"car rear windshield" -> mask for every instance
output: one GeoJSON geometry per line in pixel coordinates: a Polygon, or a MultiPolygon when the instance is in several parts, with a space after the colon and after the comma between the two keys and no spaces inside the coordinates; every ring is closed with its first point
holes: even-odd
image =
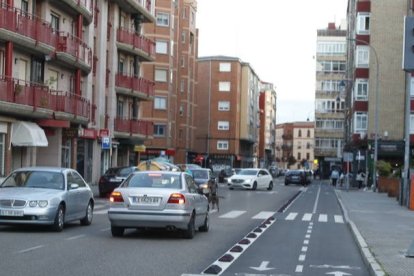
{"type": "Polygon", "coordinates": [[[302,171],[298,171],[294,170],[296,171],[291,171],[287,172],[287,175],[301,175],[302,173],[302,171]]]}
{"type": "Polygon", "coordinates": [[[193,178],[198,179],[206,179],[210,178],[208,176],[208,171],[204,170],[192,170],[193,176],[193,178]]]}
{"type": "Polygon", "coordinates": [[[242,170],[237,174],[242,175],[255,175],[257,174],[257,170],[254,170],[244,169],[242,170]]]}
{"type": "Polygon", "coordinates": [[[52,189],[63,190],[64,188],[64,181],[63,174],[59,172],[41,171],[19,171],[15,172],[11,175],[2,183],[1,187],[3,188],[7,187],[38,188],[52,189]]]}
{"type": "Polygon", "coordinates": [[[142,173],[134,174],[129,177],[122,185],[122,187],[126,187],[149,188],[157,188],[176,189],[180,189],[181,185],[180,174],[173,174],[161,172],[160,173],[156,172],[144,172],[142,173]]]}

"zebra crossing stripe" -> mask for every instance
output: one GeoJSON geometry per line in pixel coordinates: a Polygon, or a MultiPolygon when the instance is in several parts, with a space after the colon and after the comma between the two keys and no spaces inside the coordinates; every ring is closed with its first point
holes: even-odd
{"type": "Polygon", "coordinates": [[[251,218],[254,219],[260,219],[262,220],[267,219],[275,214],[275,212],[263,211],[261,212],[260,212],[253,217],[251,218]]]}
{"type": "Polygon", "coordinates": [[[328,218],[326,214],[320,214],[318,220],[320,222],[327,222],[328,220],[328,218]]]}
{"type": "Polygon", "coordinates": [[[245,211],[240,211],[234,210],[236,211],[231,211],[224,214],[218,217],[221,218],[236,218],[245,213],[247,212],[245,211]]]}
{"type": "Polygon", "coordinates": [[[336,223],[344,223],[343,216],[339,215],[334,215],[335,224],[336,223]]]}
{"type": "Polygon", "coordinates": [[[287,220],[294,220],[298,214],[298,213],[290,212],[292,213],[288,213],[290,214],[284,219],[287,220]]]}
{"type": "Polygon", "coordinates": [[[302,221],[310,221],[312,218],[312,214],[310,213],[305,213],[302,218],[302,221]]]}

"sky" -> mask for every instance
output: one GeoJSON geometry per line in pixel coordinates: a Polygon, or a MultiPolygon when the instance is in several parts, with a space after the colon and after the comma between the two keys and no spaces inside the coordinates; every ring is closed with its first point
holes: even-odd
{"type": "Polygon", "coordinates": [[[273,83],[277,94],[277,123],[304,121],[308,118],[314,121],[315,65],[316,41],[317,29],[326,29],[329,22],[335,22],[338,27],[346,19],[347,0],[201,0],[197,0],[197,12],[196,25],[199,30],[199,57],[221,55],[237,57],[250,65],[262,81],[273,83]]]}

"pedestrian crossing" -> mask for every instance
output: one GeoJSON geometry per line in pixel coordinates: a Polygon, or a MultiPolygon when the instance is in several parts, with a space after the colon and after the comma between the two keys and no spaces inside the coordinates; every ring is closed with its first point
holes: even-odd
{"type": "MultiPolygon", "coordinates": [[[[309,213],[304,213],[300,214],[296,212],[291,212],[287,214],[278,214],[275,212],[266,211],[262,211],[252,216],[251,215],[251,219],[258,219],[263,220],[273,216],[276,216],[278,220],[293,221],[314,222],[327,223],[331,222],[339,224],[344,224],[344,219],[342,215],[331,215],[320,213],[321,214],[309,213]]],[[[234,210],[227,212],[218,216],[221,219],[235,219],[247,215],[247,212],[242,210],[234,210]]]]}

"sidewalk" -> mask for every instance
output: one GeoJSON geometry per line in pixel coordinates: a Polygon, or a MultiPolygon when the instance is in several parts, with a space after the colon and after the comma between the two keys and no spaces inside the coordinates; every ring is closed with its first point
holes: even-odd
{"type": "Polygon", "coordinates": [[[406,253],[414,239],[414,212],[403,206],[400,206],[396,199],[391,197],[384,193],[379,193],[370,191],[354,190],[349,191],[336,189],[336,193],[345,216],[353,233],[357,243],[361,250],[366,262],[370,267],[373,275],[408,276],[414,275],[414,258],[409,258],[405,256],[406,253]]]}

